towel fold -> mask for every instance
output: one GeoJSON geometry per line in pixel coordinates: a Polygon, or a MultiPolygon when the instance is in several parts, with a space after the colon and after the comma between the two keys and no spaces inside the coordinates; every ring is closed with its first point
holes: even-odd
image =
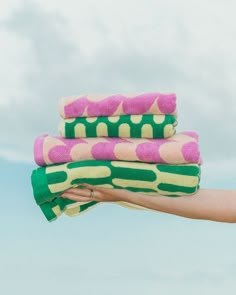
{"type": "Polygon", "coordinates": [[[53,221],[55,220],[63,213],[71,217],[79,215],[88,211],[100,203],[96,201],[81,203],[83,202],[75,202],[68,199],[56,198],[50,202],[45,203],[41,205],[40,206],[41,209],[44,215],[48,221],[53,221]]]}
{"type": "Polygon", "coordinates": [[[60,194],[70,188],[82,183],[88,183],[92,185],[98,185],[103,187],[112,188],[126,189],[139,192],[153,192],[165,195],[177,195],[193,194],[199,188],[200,172],[200,166],[196,164],[173,165],[151,164],[138,162],[118,161],[87,160],[87,161],[72,162],[63,164],[56,164],[34,169],[31,176],[31,180],[34,196],[37,204],[42,205],[43,203],[50,202],[60,194]]]}
{"type": "MultiPolygon", "coordinates": [[[[45,203],[41,205],[39,205],[44,215],[47,219],[48,221],[52,221],[56,220],[59,216],[63,214],[63,213],[68,216],[73,217],[83,214],[92,209],[98,205],[102,203],[97,201],[85,202],[77,202],[67,199],[60,198],[56,198],[50,202],[45,203]]],[[[117,204],[121,206],[129,209],[144,210],[149,210],[154,211],[151,209],[145,208],[145,207],[130,203],[122,201],[118,201],[114,202],[109,202],[112,203],[117,204]]]]}
{"type": "Polygon", "coordinates": [[[60,135],[67,138],[102,137],[102,136],[109,137],[138,138],[166,138],[170,137],[175,134],[176,130],[177,122],[176,118],[172,115],[125,115],[121,116],[114,116],[106,117],[108,116],[94,117],[79,117],[62,120],[59,125],[58,130],[60,135]]]}
{"type": "Polygon", "coordinates": [[[169,94],[155,93],[145,93],[138,95],[124,95],[120,94],[112,95],[86,95],[66,97],[61,99],[59,103],[59,112],[62,118],[85,117],[108,116],[115,116],[131,114],[137,115],[138,114],[170,114],[177,115],[176,106],[176,95],[173,93],[169,94]]]}
{"type": "Polygon", "coordinates": [[[201,162],[198,140],[198,134],[193,131],[188,131],[176,134],[170,138],[166,139],[157,139],[119,138],[106,138],[108,137],[99,138],[68,139],[58,136],[51,136],[46,134],[36,138],[34,145],[34,154],[35,162],[40,166],[88,160],[108,160],[131,161],[135,161],[151,163],[170,164],[180,164],[195,163],[200,164],[201,162]]]}

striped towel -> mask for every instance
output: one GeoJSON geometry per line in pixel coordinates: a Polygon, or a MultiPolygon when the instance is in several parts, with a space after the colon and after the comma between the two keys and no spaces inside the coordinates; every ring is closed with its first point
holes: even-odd
{"type": "Polygon", "coordinates": [[[64,137],[69,138],[100,137],[104,136],[107,137],[139,138],[166,138],[170,137],[176,133],[177,119],[172,115],[124,115],[122,116],[116,116],[86,117],[80,117],[65,119],[61,121],[58,127],[59,134],[64,137]]]}
{"type": "MultiPolygon", "coordinates": [[[[117,161],[105,161],[89,160],[87,161],[73,162],[62,164],[56,164],[35,169],[32,173],[31,180],[34,196],[37,204],[43,208],[56,208],[60,207],[63,212],[67,207],[67,200],[58,198],[59,194],[72,187],[75,187],[82,183],[87,183],[98,186],[109,188],[113,188],[126,189],[137,192],[154,193],[170,196],[176,196],[193,194],[198,190],[200,179],[200,166],[196,164],[173,165],[153,164],[135,162],[117,161]],[[60,205],[58,205],[58,200],[60,205]]],[[[80,206],[76,205],[76,209],[78,213],[83,211],[80,206]]],[[[91,205],[85,205],[86,208],[91,205]]],[[[48,212],[46,209],[42,212],[48,212]]]]}

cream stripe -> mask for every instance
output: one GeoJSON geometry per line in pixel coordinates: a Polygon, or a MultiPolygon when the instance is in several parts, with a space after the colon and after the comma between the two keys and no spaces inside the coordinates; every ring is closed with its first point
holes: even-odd
{"type": "Polygon", "coordinates": [[[142,137],[147,138],[153,138],[153,129],[151,125],[149,124],[144,124],[142,127],[142,132],[141,130],[142,136],[142,137]]]}
{"type": "Polygon", "coordinates": [[[77,204],[77,207],[72,208],[68,208],[66,205],[66,208],[64,212],[67,216],[71,216],[72,217],[76,216],[81,215],[89,211],[98,205],[102,203],[97,203],[95,204],[92,206],[91,206],[85,210],[81,212],[80,211],[80,206],[81,205],[77,204]],[[74,210],[71,210],[72,209],[74,210]]]}
{"type": "Polygon", "coordinates": [[[98,118],[99,117],[86,117],[86,121],[90,123],[91,123],[95,122],[98,118]]]}
{"type": "Polygon", "coordinates": [[[111,165],[115,167],[128,168],[134,168],[139,169],[153,171],[156,173],[157,169],[156,171],[156,166],[155,164],[141,163],[131,162],[129,163],[121,161],[111,161],[111,165]]]}
{"type": "Polygon", "coordinates": [[[79,123],[80,124],[76,124],[74,128],[76,138],[77,137],[86,137],[86,130],[84,125],[79,123]]]}
{"type": "Polygon", "coordinates": [[[102,95],[90,94],[92,95],[87,95],[87,99],[92,102],[98,102],[106,98],[107,97],[109,96],[107,95],[100,94],[102,95]]]}
{"type": "Polygon", "coordinates": [[[104,123],[99,123],[96,128],[97,137],[102,136],[108,136],[108,129],[106,124],[104,123]]]}
{"type": "Polygon", "coordinates": [[[193,187],[197,185],[199,181],[198,177],[196,176],[181,175],[169,173],[162,172],[160,173],[159,171],[158,175],[158,179],[159,179],[158,183],[166,183],[175,185],[179,185],[187,187],[193,187]]]}
{"type": "Polygon", "coordinates": [[[119,137],[123,137],[128,138],[130,137],[130,126],[126,123],[124,123],[120,125],[119,128],[119,137]]]}
{"type": "Polygon", "coordinates": [[[65,120],[65,123],[72,123],[77,119],[75,118],[69,118],[65,120]]]}
{"type": "Polygon", "coordinates": [[[118,122],[118,121],[120,118],[120,116],[108,116],[108,118],[109,122],[114,123],[118,122]]]}
{"type": "Polygon", "coordinates": [[[136,124],[140,123],[143,117],[142,115],[132,115],[130,116],[131,122],[136,124]]]}
{"type": "Polygon", "coordinates": [[[165,138],[168,137],[172,136],[174,134],[174,130],[175,130],[173,125],[171,124],[169,124],[165,126],[164,129],[164,136],[165,138]]]}
{"type": "Polygon", "coordinates": [[[165,116],[163,115],[155,115],[154,114],[153,119],[156,124],[162,124],[164,122],[165,116]]]}
{"type": "Polygon", "coordinates": [[[62,212],[59,206],[58,205],[54,207],[53,206],[52,210],[57,217],[59,217],[62,213],[62,212]]]}
{"type": "Polygon", "coordinates": [[[58,128],[59,135],[65,137],[65,121],[61,121],[60,123],[59,121],[58,128]]]}
{"type": "Polygon", "coordinates": [[[111,180],[114,184],[124,188],[127,187],[144,188],[146,188],[153,189],[155,185],[155,182],[150,182],[137,180],[133,180],[123,179],[115,178],[111,180]]]}

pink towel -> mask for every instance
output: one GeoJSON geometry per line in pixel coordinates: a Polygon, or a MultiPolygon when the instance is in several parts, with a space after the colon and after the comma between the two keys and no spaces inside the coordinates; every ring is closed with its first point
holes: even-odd
{"type": "Polygon", "coordinates": [[[135,95],[131,95],[131,96],[119,94],[113,95],[87,95],[66,97],[61,99],[59,103],[59,112],[62,118],[86,117],[107,116],[116,116],[132,114],[134,115],[147,114],[168,114],[177,115],[176,106],[176,95],[172,93],[171,94],[151,93],[144,93],[146,94],[135,95]]]}
{"type": "Polygon", "coordinates": [[[51,164],[70,162],[89,160],[110,160],[133,161],[166,164],[202,163],[201,162],[198,140],[198,135],[193,131],[188,131],[179,133],[167,139],[153,139],[131,138],[107,138],[103,137],[93,138],[83,138],[68,139],[58,136],[43,135],[36,138],[34,145],[34,157],[36,162],[39,166],[43,166],[51,164]]]}

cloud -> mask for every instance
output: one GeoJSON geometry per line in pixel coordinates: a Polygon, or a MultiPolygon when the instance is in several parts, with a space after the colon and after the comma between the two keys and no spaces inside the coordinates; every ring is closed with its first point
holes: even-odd
{"type": "Polygon", "coordinates": [[[202,167],[201,180],[201,185],[202,187],[211,186],[215,188],[217,187],[223,189],[223,188],[228,189],[235,189],[235,168],[236,158],[234,157],[230,157],[227,159],[222,159],[222,157],[219,157],[219,159],[211,160],[206,160],[202,167]]]}
{"type": "Polygon", "coordinates": [[[0,148],[0,159],[2,158],[7,160],[11,162],[22,163],[31,163],[32,165],[33,160],[32,155],[28,153],[24,150],[22,151],[21,149],[17,149],[15,145],[13,149],[7,148],[0,148]]]}
{"type": "Polygon", "coordinates": [[[1,17],[1,21],[6,21],[19,7],[23,3],[22,0],[9,0],[7,1],[1,1],[0,4],[1,17]]]}
{"type": "Polygon", "coordinates": [[[32,70],[32,66],[33,60],[32,52],[29,40],[19,37],[19,35],[14,32],[10,31],[6,29],[2,28],[0,31],[0,41],[1,45],[0,50],[0,54],[3,58],[1,62],[0,75],[1,84],[0,101],[0,105],[9,105],[12,101],[16,104],[22,104],[29,92],[27,82],[28,77],[29,79],[29,74],[32,70]]]}
{"type": "Polygon", "coordinates": [[[230,1],[223,7],[219,2],[187,1],[148,1],[139,5],[132,0],[113,3],[109,1],[48,1],[41,1],[24,2],[2,26],[3,38],[7,40],[4,53],[5,61],[2,68],[2,73],[7,73],[5,88],[1,92],[0,114],[8,127],[8,131],[1,125],[2,142],[17,144],[20,140],[25,142],[25,152],[29,150],[35,136],[45,133],[57,134],[57,128],[59,117],[57,110],[58,101],[61,96],[85,93],[100,93],[162,91],[175,91],[178,97],[179,119],[178,131],[193,129],[199,132],[202,153],[205,163],[209,161],[234,161],[235,131],[235,111],[236,105],[234,97],[235,86],[233,78],[236,60],[233,53],[236,48],[233,23],[234,2],[230,1]],[[10,60],[17,70],[11,77],[12,67],[7,66],[10,60]],[[16,103],[17,96],[17,111],[12,112],[16,103]]]}
{"type": "Polygon", "coordinates": [[[1,49],[5,58],[1,71],[5,87],[1,91],[0,95],[1,99],[1,106],[0,113],[2,121],[6,123],[0,126],[1,136],[0,142],[5,143],[18,145],[21,141],[25,142],[25,151],[29,151],[29,145],[32,141],[33,137],[38,133],[44,133],[53,129],[57,120],[57,99],[62,91],[64,83],[63,77],[67,75],[70,69],[68,68],[66,73],[63,69],[64,64],[74,64],[70,61],[71,55],[71,49],[67,42],[63,39],[63,35],[57,27],[57,21],[60,25],[61,19],[50,14],[46,15],[36,6],[27,2],[25,6],[20,8],[2,27],[2,43],[6,45],[1,49]]]}

